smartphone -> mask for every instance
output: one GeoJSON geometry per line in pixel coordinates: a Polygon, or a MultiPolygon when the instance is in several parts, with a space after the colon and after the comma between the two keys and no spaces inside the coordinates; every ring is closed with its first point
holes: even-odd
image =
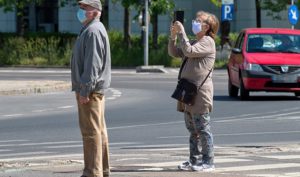
{"type": "Polygon", "coordinates": [[[178,21],[182,23],[183,25],[184,21],[184,11],[174,11],[173,22],[174,23],[176,21],[178,21]]]}

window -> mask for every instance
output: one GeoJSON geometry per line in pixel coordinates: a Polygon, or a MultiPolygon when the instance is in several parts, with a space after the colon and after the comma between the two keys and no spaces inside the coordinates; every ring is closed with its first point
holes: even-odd
{"type": "Polygon", "coordinates": [[[248,52],[270,52],[275,53],[273,52],[290,53],[300,53],[300,35],[279,34],[252,34],[248,36],[247,51],[248,52]]]}

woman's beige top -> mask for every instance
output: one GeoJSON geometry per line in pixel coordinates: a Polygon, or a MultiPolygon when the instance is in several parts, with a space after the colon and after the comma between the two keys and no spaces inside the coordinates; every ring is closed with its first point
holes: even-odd
{"type": "MultiPolygon", "coordinates": [[[[211,69],[213,68],[215,60],[216,54],[215,41],[209,36],[205,36],[198,41],[194,41],[190,42],[185,33],[185,32],[178,34],[180,44],[178,48],[176,45],[176,41],[169,39],[168,49],[169,55],[175,57],[188,58],[188,59],[182,71],[181,78],[185,78],[198,86],[200,86],[211,69]]],[[[208,113],[212,111],[213,101],[213,85],[211,75],[211,74],[200,89],[196,97],[195,103],[193,106],[185,105],[185,111],[186,111],[192,114],[203,114],[208,113]]]]}

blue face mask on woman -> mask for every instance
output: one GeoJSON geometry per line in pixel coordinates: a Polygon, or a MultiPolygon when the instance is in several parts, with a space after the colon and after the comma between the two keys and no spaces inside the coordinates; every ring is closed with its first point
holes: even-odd
{"type": "Polygon", "coordinates": [[[202,26],[201,22],[193,21],[192,24],[192,30],[195,35],[196,35],[200,32],[202,31],[202,26]]]}
{"type": "Polygon", "coordinates": [[[83,23],[87,20],[86,13],[86,11],[80,8],[77,12],[77,17],[80,22],[83,23]]]}

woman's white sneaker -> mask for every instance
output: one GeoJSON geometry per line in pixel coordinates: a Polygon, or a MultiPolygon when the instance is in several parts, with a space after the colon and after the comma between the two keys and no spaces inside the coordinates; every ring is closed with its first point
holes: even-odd
{"type": "Polygon", "coordinates": [[[214,171],[215,170],[215,166],[214,165],[204,164],[198,164],[196,165],[192,165],[191,169],[194,171],[200,171],[207,172],[214,171]]]}
{"type": "Polygon", "coordinates": [[[192,166],[193,165],[189,162],[191,161],[186,161],[184,162],[179,165],[178,164],[178,169],[181,170],[188,171],[186,170],[191,170],[192,166]]]}

